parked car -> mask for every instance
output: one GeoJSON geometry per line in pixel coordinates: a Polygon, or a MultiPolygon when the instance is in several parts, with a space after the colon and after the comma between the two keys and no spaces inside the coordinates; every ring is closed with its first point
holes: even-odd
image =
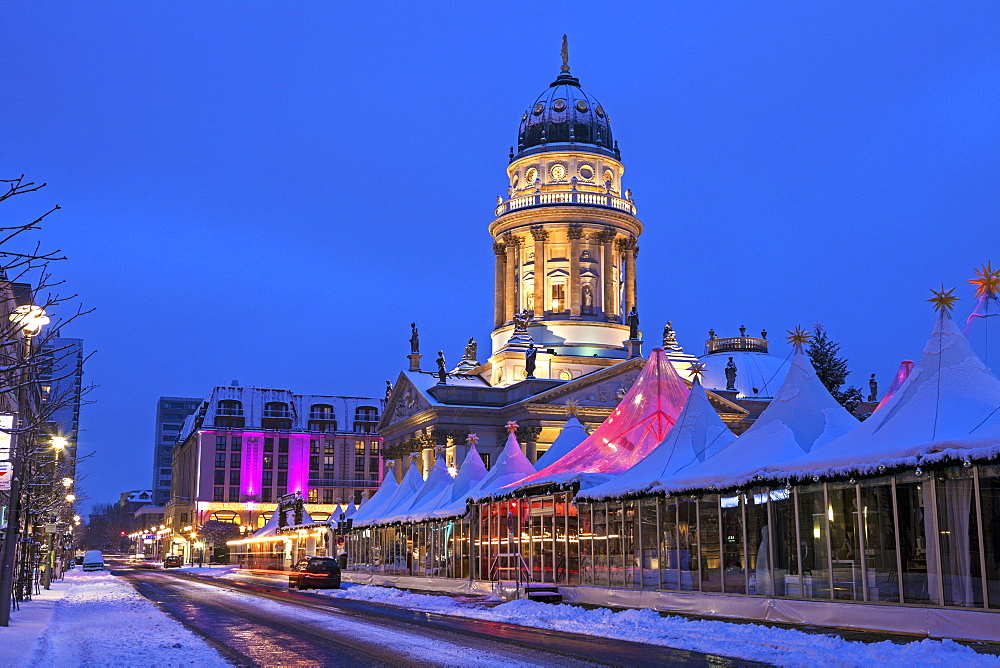
{"type": "Polygon", "coordinates": [[[86,551],[82,561],[82,571],[90,571],[105,570],[105,565],[102,552],[97,550],[86,551]]]}
{"type": "Polygon", "coordinates": [[[74,565],[82,565],[83,563],[83,559],[84,559],[83,555],[79,555],[74,558],[74,565]]]}
{"type": "Polygon", "coordinates": [[[307,589],[318,588],[340,588],[341,582],[341,571],[337,559],[330,557],[313,557],[304,557],[294,565],[289,576],[289,588],[307,589]]]}
{"type": "Polygon", "coordinates": [[[180,567],[183,565],[182,557],[178,555],[169,555],[163,558],[163,568],[180,567]]]}

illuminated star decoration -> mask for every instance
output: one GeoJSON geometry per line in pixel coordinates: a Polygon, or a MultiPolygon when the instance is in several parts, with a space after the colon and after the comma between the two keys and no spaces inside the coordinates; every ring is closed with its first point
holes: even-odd
{"type": "Polygon", "coordinates": [[[806,330],[802,330],[801,326],[797,326],[794,330],[787,330],[788,335],[787,340],[797,351],[804,345],[810,342],[812,334],[806,330]]]}
{"type": "Polygon", "coordinates": [[[686,369],[693,381],[701,382],[701,378],[707,370],[706,364],[701,362],[694,362],[686,369]]]}
{"type": "Polygon", "coordinates": [[[954,288],[950,289],[946,291],[942,283],[941,290],[930,289],[934,297],[926,300],[934,305],[934,309],[939,312],[950,312],[953,308],[955,302],[959,300],[959,297],[953,295],[954,288]]]}
{"type": "Polygon", "coordinates": [[[518,424],[514,421],[508,421],[505,426],[509,433],[513,434],[518,428],[518,424]]]}
{"type": "Polygon", "coordinates": [[[994,298],[1000,290],[1000,270],[993,271],[990,261],[979,269],[974,270],[978,278],[968,280],[968,282],[976,287],[976,297],[979,298],[983,297],[994,298]]]}
{"type": "Polygon", "coordinates": [[[565,402],[564,408],[568,416],[577,416],[579,408],[579,400],[572,399],[565,402]]]}
{"type": "Polygon", "coordinates": [[[474,446],[478,444],[479,438],[477,434],[473,433],[468,433],[466,441],[467,445],[474,446]]]}

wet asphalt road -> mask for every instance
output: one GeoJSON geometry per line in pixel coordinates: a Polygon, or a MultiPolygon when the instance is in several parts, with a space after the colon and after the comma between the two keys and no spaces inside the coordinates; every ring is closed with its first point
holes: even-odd
{"type": "Polygon", "coordinates": [[[334,599],[278,589],[250,588],[245,585],[212,581],[165,571],[115,569],[113,573],[130,581],[140,593],[214,645],[232,663],[245,666],[308,665],[324,666],[509,665],[567,666],[619,665],[624,666],[748,666],[761,664],[663,647],[392,608],[363,602],[334,599]]]}

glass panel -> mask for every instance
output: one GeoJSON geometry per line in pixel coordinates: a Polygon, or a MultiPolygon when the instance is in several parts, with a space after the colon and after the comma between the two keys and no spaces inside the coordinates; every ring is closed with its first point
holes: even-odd
{"type": "Polygon", "coordinates": [[[846,483],[830,483],[828,487],[828,517],[831,541],[833,574],[832,579],[834,598],[844,600],[863,600],[861,569],[862,565],[858,535],[858,526],[857,491],[854,484],[846,483]]]}
{"type": "Polygon", "coordinates": [[[660,563],[658,546],[657,499],[643,499],[640,504],[641,552],[641,587],[645,589],[656,589],[659,585],[659,571],[660,563]]]}
{"type": "Polygon", "coordinates": [[[625,565],[624,574],[626,588],[635,588],[637,579],[641,582],[641,576],[639,576],[640,560],[639,548],[638,501],[631,500],[624,503],[623,548],[625,556],[625,565]]]}
{"type": "Polygon", "coordinates": [[[607,504],[603,502],[593,505],[594,563],[594,585],[599,586],[608,586],[609,579],[608,574],[608,546],[607,515],[607,504]]]}
{"type": "Polygon", "coordinates": [[[810,598],[829,599],[829,570],[826,531],[827,516],[822,483],[801,487],[798,491],[799,519],[800,527],[799,534],[801,546],[803,576],[801,590],[798,582],[786,581],[786,595],[798,598],[810,598]]]}
{"type": "Polygon", "coordinates": [[[678,516],[678,536],[680,580],[680,589],[684,591],[700,591],[700,579],[699,565],[701,561],[698,543],[697,502],[693,500],[679,500],[677,504],[678,516]]]}
{"type": "Polygon", "coordinates": [[[543,515],[544,511],[541,499],[532,499],[530,507],[530,535],[531,539],[530,546],[530,552],[531,556],[530,565],[532,576],[532,581],[537,582],[544,582],[544,572],[543,560],[544,550],[542,543],[544,531],[543,522],[543,515]]]}
{"type": "Polygon", "coordinates": [[[972,468],[952,467],[937,474],[937,501],[941,556],[941,573],[945,604],[966,607],[982,607],[982,574],[980,566],[979,537],[976,514],[974,510],[974,485],[972,468]]]}
{"type": "Polygon", "coordinates": [[[912,474],[897,476],[897,511],[903,580],[903,589],[904,601],[908,603],[930,603],[936,596],[928,591],[928,549],[933,549],[933,539],[928,545],[927,534],[931,529],[929,517],[925,518],[925,508],[929,506],[929,490],[925,487],[926,477],[919,478],[912,474]]]}
{"type": "Polygon", "coordinates": [[[724,591],[728,593],[746,594],[746,576],[744,554],[744,538],[743,515],[744,509],[741,505],[742,495],[732,497],[725,497],[722,506],[722,535],[724,591]]]}
{"type": "MultiPolygon", "coordinates": [[[[677,508],[678,502],[672,498],[667,498],[662,501],[661,506],[659,534],[661,559],[660,560],[660,588],[670,590],[675,590],[679,589],[681,552],[679,547],[677,533],[677,508]]],[[[685,563],[685,570],[689,564],[685,563]]]]}
{"type": "Polygon", "coordinates": [[[989,607],[995,609],[1000,609],[1000,466],[979,466],[981,506],[980,513],[983,525],[986,579],[988,591],[989,607]]]}
{"type": "Polygon", "coordinates": [[[779,596],[786,596],[786,581],[792,580],[797,590],[799,586],[799,576],[793,492],[789,489],[777,489],[770,492],[771,526],[770,538],[772,547],[771,552],[773,556],[772,573],[772,595],[779,596]]]}
{"type": "Polygon", "coordinates": [[[623,550],[623,511],[621,502],[608,502],[608,563],[610,582],[611,587],[624,587],[624,567],[625,569],[623,550]]]}
{"type": "Polygon", "coordinates": [[[592,504],[579,505],[579,524],[580,568],[581,584],[588,585],[594,585],[594,546],[592,514],[592,504]]]}
{"type": "Polygon", "coordinates": [[[554,557],[554,582],[566,584],[567,580],[566,524],[566,496],[561,494],[555,496],[555,505],[553,517],[554,557]]]}
{"type": "Polygon", "coordinates": [[[774,594],[772,583],[769,528],[767,505],[770,491],[766,489],[754,489],[751,494],[744,496],[745,508],[747,520],[746,536],[747,540],[747,560],[749,572],[748,590],[750,594],[770,596],[774,594]]]}
{"type": "Polygon", "coordinates": [[[722,592],[722,564],[720,543],[718,499],[718,495],[705,495],[698,500],[699,524],[698,531],[701,550],[701,567],[702,591],[717,592],[722,592]]]}
{"type": "Polygon", "coordinates": [[[577,505],[570,501],[570,496],[566,494],[565,498],[567,514],[568,568],[568,582],[572,585],[580,584],[580,571],[579,510],[577,505]]]}
{"type": "Polygon", "coordinates": [[[896,546],[891,486],[887,478],[861,481],[861,495],[862,501],[861,518],[865,549],[864,561],[865,565],[869,600],[899,602],[899,593],[896,546]]]}

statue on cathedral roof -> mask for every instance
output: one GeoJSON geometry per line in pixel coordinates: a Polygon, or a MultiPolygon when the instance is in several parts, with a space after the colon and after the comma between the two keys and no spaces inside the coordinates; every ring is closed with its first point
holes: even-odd
{"type": "Polygon", "coordinates": [[[634,305],[626,316],[626,322],[629,327],[629,340],[637,340],[639,337],[639,316],[634,305]]]}
{"type": "Polygon", "coordinates": [[[443,351],[439,350],[436,362],[437,364],[437,375],[439,384],[446,384],[447,373],[446,366],[446,362],[443,351]]]}
{"type": "Polygon", "coordinates": [[[515,313],[512,318],[515,332],[526,332],[528,324],[532,320],[533,312],[527,309],[515,313]]]}
{"type": "Polygon", "coordinates": [[[678,342],[676,337],[676,333],[672,326],[672,322],[668,321],[664,327],[662,344],[663,349],[669,351],[683,352],[683,349],[678,342]]]}
{"type": "Polygon", "coordinates": [[[411,323],[411,336],[410,338],[411,354],[419,354],[419,338],[418,329],[415,323],[411,323]]]}
{"type": "Polygon", "coordinates": [[[728,361],[725,367],[726,386],[726,390],[731,391],[735,391],[736,389],[737,368],[733,357],[729,357],[728,361]]]}

